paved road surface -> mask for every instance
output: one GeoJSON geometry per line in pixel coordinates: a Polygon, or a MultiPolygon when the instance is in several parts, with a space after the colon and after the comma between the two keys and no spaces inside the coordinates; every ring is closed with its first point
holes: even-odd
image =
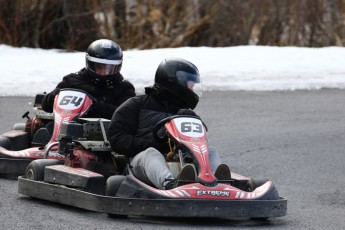
{"type": "MultiPolygon", "coordinates": [[[[92,212],[32,199],[17,194],[17,182],[0,178],[0,229],[141,229],[220,229],[232,227],[244,229],[252,228],[259,229],[345,229],[345,223],[345,147],[345,90],[329,90],[315,91],[273,92],[208,92],[204,94],[197,112],[209,127],[209,140],[211,144],[217,147],[224,162],[231,166],[232,171],[251,177],[271,179],[275,184],[281,196],[288,197],[288,213],[286,217],[274,219],[264,222],[258,222],[245,220],[224,220],[204,219],[200,220],[145,218],[111,219],[105,214],[92,212]]],[[[20,116],[32,107],[33,98],[5,97],[0,97],[0,133],[6,131],[16,122],[21,122],[20,116]]]]}

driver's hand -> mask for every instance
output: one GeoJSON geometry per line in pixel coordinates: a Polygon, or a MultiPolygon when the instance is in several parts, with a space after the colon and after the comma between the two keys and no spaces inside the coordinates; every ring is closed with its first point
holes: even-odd
{"type": "MultiPolygon", "coordinates": [[[[177,115],[187,115],[194,116],[201,120],[200,116],[197,115],[193,110],[187,109],[180,109],[177,113],[177,115]]],[[[208,130],[207,126],[203,123],[204,127],[205,125],[206,130],[208,130]]]]}
{"type": "Polygon", "coordinates": [[[51,95],[55,96],[54,97],[58,94],[59,94],[59,93],[61,89],[59,88],[55,88],[51,93],[51,95]]]}
{"type": "Polygon", "coordinates": [[[180,109],[177,113],[177,115],[187,115],[200,117],[192,110],[188,109],[180,109]]]}
{"type": "Polygon", "coordinates": [[[88,116],[91,117],[101,117],[100,111],[102,111],[104,107],[104,104],[99,102],[96,101],[98,100],[93,100],[93,98],[91,98],[92,100],[92,105],[88,112],[87,113],[88,116]]]}
{"type": "Polygon", "coordinates": [[[163,142],[164,140],[165,138],[166,140],[167,135],[166,131],[164,127],[163,127],[157,131],[157,137],[160,139],[157,141],[163,142]]]}

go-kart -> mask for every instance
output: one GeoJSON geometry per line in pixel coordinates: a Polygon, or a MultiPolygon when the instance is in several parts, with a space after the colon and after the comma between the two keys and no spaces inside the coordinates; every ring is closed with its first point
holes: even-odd
{"type": "MultiPolygon", "coordinates": [[[[0,135],[0,177],[15,179],[20,175],[24,175],[27,165],[33,160],[43,158],[45,154],[48,154],[50,159],[63,160],[63,156],[53,149],[49,148],[49,144],[55,142],[57,136],[59,125],[59,119],[55,120],[55,125],[54,124],[54,117],[53,113],[44,112],[41,106],[41,101],[45,94],[37,94],[35,98],[33,109],[35,115],[31,119],[29,115],[29,111],[23,114],[22,118],[27,119],[25,123],[18,123],[14,124],[12,129],[0,135]],[[57,130],[53,130],[54,125],[57,130]]],[[[55,113],[55,117],[69,121],[75,119],[75,117],[67,116],[65,114],[61,114],[61,110],[57,110],[55,113]]]]}
{"type": "MultiPolygon", "coordinates": [[[[173,174],[177,175],[182,167],[186,164],[190,164],[196,169],[197,175],[196,181],[182,181],[179,186],[170,190],[160,190],[137,179],[133,174],[128,160],[125,156],[112,152],[105,132],[110,121],[103,119],[79,118],[69,122],[62,122],[56,141],[50,144],[58,146],[59,153],[65,157],[63,163],[51,159],[40,159],[32,161],[27,168],[24,176],[18,177],[18,192],[23,195],[94,211],[107,213],[111,216],[130,216],[201,217],[230,218],[257,218],[264,219],[272,217],[280,217],[286,215],[287,209],[287,199],[280,197],[271,180],[255,180],[235,173],[231,173],[231,179],[219,182],[212,173],[209,164],[207,134],[205,126],[199,118],[182,115],[176,115],[163,120],[154,127],[155,138],[167,138],[171,151],[166,157],[167,163],[173,174]]],[[[68,110],[79,101],[83,104],[78,113],[83,114],[88,107],[82,103],[91,101],[88,95],[78,91],[78,96],[74,96],[73,91],[61,91],[56,100],[55,110],[62,109],[68,110]]]]}

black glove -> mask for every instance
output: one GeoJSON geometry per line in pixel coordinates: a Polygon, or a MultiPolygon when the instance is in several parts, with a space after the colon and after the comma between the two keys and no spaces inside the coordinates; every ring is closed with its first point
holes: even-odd
{"type": "Polygon", "coordinates": [[[90,117],[95,117],[100,118],[111,119],[115,109],[115,106],[104,103],[98,102],[94,100],[93,99],[93,103],[90,109],[87,113],[87,116],[90,117]]]}
{"type": "Polygon", "coordinates": [[[56,97],[57,93],[58,95],[61,89],[60,88],[55,88],[51,93],[54,97],[55,95],[56,97]]]}
{"type": "Polygon", "coordinates": [[[177,115],[187,115],[199,117],[193,110],[187,109],[180,109],[177,113],[177,115]]]}
{"type": "Polygon", "coordinates": [[[166,140],[167,140],[167,135],[166,131],[164,127],[160,128],[157,132],[155,138],[158,140],[156,141],[163,142],[166,140]]]}
{"type": "Polygon", "coordinates": [[[42,103],[41,101],[42,108],[44,111],[52,113],[53,111],[54,100],[56,95],[59,94],[60,90],[59,88],[55,88],[53,91],[47,94],[42,98],[42,103]]]}
{"type": "MultiPolygon", "coordinates": [[[[193,110],[187,109],[180,109],[177,113],[177,115],[187,115],[194,116],[201,120],[200,116],[197,115],[193,110]]],[[[208,130],[207,126],[203,123],[203,124],[205,127],[206,131],[208,130]]]]}
{"type": "Polygon", "coordinates": [[[54,100],[56,95],[59,94],[61,89],[60,88],[56,88],[51,92],[49,93],[45,96],[50,103],[54,104],[54,100]]]}

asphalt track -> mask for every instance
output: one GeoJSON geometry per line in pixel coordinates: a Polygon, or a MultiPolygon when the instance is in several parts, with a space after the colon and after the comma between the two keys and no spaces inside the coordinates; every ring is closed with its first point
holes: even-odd
{"type": "MultiPolygon", "coordinates": [[[[314,91],[262,92],[245,92],[241,91],[219,92],[205,92],[196,111],[209,127],[209,140],[211,144],[217,147],[224,162],[230,165],[232,171],[255,178],[268,178],[274,182],[281,196],[288,198],[288,212],[287,216],[266,221],[202,219],[169,219],[132,217],[120,219],[109,218],[106,214],[87,211],[79,209],[28,198],[17,193],[17,182],[13,180],[0,179],[0,229],[142,229],[223,229],[227,228],[252,229],[345,229],[345,223],[345,153],[345,108],[344,104],[345,90],[325,89],[314,91]]],[[[8,131],[15,122],[22,122],[21,115],[32,108],[33,98],[21,97],[0,97],[0,132],[8,131]]]]}

